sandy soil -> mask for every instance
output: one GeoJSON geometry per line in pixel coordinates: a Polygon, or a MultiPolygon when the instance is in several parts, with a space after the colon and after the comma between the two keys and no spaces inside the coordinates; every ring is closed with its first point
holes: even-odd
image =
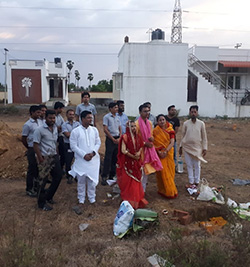
{"type": "MultiPolygon", "coordinates": [[[[24,109],[21,114],[11,115],[0,114],[0,133],[1,141],[0,145],[9,150],[0,154],[0,227],[2,238],[1,246],[8,252],[8,248],[12,240],[28,243],[36,252],[35,264],[40,267],[45,264],[57,266],[147,266],[146,257],[159,250],[168,229],[174,225],[187,228],[192,233],[193,228],[199,229],[195,222],[188,226],[180,226],[178,222],[170,220],[174,209],[179,209],[187,211],[214,208],[215,213],[220,209],[218,205],[211,203],[195,201],[189,195],[184,186],[188,182],[185,164],[183,174],[176,174],[176,182],[179,193],[178,199],[166,200],[157,194],[156,182],[154,175],[150,176],[146,194],[146,198],[149,202],[148,208],[152,209],[159,213],[159,226],[155,229],[149,229],[137,236],[118,241],[112,234],[113,221],[121,201],[119,197],[111,201],[106,194],[112,192],[111,187],[98,185],[97,190],[97,202],[94,207],[87,203],[83,214],[79,216],[72,211],[72,207],[77,204],[76,193],[76,184],[68,185],[64,177],[54,198],[56,203],[52,212],[44,212],[37,209],[36,200],[25,196],[25,178],[27,165],[25,155],[25,150],[20,141],[21,127],[28,118],[28,112],[24,109]],[[78,227],[80,223],[86,223],[90,224],[85,232],[80,232],[78,227]],[[160,212],[166,208],[170,213],[166,216],[160,212]]],[[[211,186],[224,186],[226,196],[238,202],[250,202],[249,186],[233,186],[230,180],[235,178],[250,179],[249,170],[250,146],[249,136],[250,128],[250,120],[229,120],[205,119],[209,144],[207,156],[208,164],[202,164],[202,177],[206,178],[211,186]]],[[[99,114],[98,127],[102,140],[102,146],[99,153],[104,154],[104,137],[101,125],[101,118],[99,114]]],[[[180,134],[177,134],[177,141],[180,141],[180,134]]],[[[208,219],[205,214],[202,220],[208,219]]],[[[208,214],[216,217],[218,214],[208,214]]]]}

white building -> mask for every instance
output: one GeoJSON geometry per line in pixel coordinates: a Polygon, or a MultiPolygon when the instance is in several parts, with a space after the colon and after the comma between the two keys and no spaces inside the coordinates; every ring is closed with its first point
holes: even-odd
{"type": "Polygon", "coordinates": [[[250,88],[250,50],[234,49],[221,49],[218,47],[200,47],[196,46],[190,49],[187,44],[183,43],[179,44],[168,43],[163,40],[154,40],[147,43],[130,43],[127,38],[118,55],[118,71],[113,74],[113,95],[114,99],[121,99],[125,101],[126,114],[133,116],[137,115],[139,105],[148,101],[152,103],[152,113],[156,115],[160,113],[166,114],[166,108],[170,105],[175,104],[176,108],[180,110],[179,116],[187,115],[191,105],[199,105],[199,115],[204,116],[213,117],[218,116],[239,117],[250,117],[250,102],[241,106],[241,99],[244,97],[246,89],[250,88]]]}
{"type": "Polygon", "coordinates": [[[67,78],[67,70],[66,63],[62,63],[60,58],[55,58],[55,62],[49,62],[46,60],[8,60],[7,77],[8,99],[8,103],[25,104],[33,104],[48,103],[49,100],[51,105],[55,101],[62,101],[67,105],[68,101],[67,78]]]}

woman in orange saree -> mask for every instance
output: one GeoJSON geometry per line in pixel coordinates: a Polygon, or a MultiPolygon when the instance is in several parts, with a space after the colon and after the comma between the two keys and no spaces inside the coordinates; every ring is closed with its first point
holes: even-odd
{"type": "Polygon", "coordinates": [[[142,149],[144,144],[142,139],[140,135],[136,134],[136,126],[134,122],[129,122],[127,127],[126,132],[120,139],[118,148],[118,152],[117,171],[116,169],[117,177],[117,182],[121,191],[121,198],[128,201],[134,209],[142,208],[148,203],[144,197],[144,192],[141,181],[142,181],[142,168],[143,162],[141,158],[142,149]]]}
{"type": "Polygon", "coordinates": [[[156,172],[158,191],[159,194],[167,198],[173,198],[177,197],[178,193],[174,180],[175,176],[175,165],[173,156],[174,150],[173,146],[174,144],[175,133],[171,124],[167,122],[163,114],[157,115],[157,121],[158,125],[153,129],[154,145],[162,164],[163,168],[161,171],[156,172]]]}

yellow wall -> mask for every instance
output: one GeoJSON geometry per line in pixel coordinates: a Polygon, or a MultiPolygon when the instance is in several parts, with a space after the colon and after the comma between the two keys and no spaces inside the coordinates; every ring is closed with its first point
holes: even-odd
{"type": "MultiPolygon", "coordinates": [[[[113,93],[111,92],[90,92],[91,99],[113,99],[113,93]]],[[[70,105],[77,105],[81,103],[81,93],[79,92],[71,92],[68,94],[69,96],[70,105]]]]}
{"type": "MultiPolygon", "coordinates": [[[[0,92],[0,100],[3,100],[4,98],[4,92],[0,92]]],[[[8,94],[6,92],[6,99],[8,99],[8,94]]]]}

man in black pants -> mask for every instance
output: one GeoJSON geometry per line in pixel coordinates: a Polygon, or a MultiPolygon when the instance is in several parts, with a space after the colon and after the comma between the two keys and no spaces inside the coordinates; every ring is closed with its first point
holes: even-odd
{"type": "Polygon", "coordinates": [[[57,128],[55,124],[55,110],[47,110],[44,124],[36,129],[34,133],[33,143],[34,149],[38,159],[39,166],[39,170],[40,186],[38,194],[38,207],[46,211],[52,210],[52,207],[47,204],[48,203],[54,204],[53,197],[61,181],[62,176],[62,172],[60,163],[59,158],[57,152],[57,139],[58,135],[57,128]],[[48,189],[45,192],[45,187],[50,173],[52,177],[52,181],[48,189]]]}
{"type": "Polygon", "coordinates": [[[103,126],[104,132],[106,136],[105,147],[105,154],[103,170],[102,175],[102,180],[101,184],[106,186],[107,182],[106,182],[108,175],[110,179],[114,179],[113,178],[116,174],[116,167],[118,148],[119,139],[121,135],[121,131],[122,132],[119,118],[116,115],[118,111],[118,107],[117,103],[111,102],[109,105],[109,110],[110,112],[103,117],[103,126]]]}
{"type": "Polygon", "coordinates": [[[56,103],[55,101],[54,108],[56,117],[55,118],[55,125],[57,126],[58,134],[58,141],[57,139],[58,144],[58,148],[60,159],[61,168],[63,169],[65,162],[64,145],[64,143],[62,131],[62,126],[64,122],[64,120],[62,116],[61,115],[63,111],[64,106],[65,108],[64,104],[58,101],[56,103]]]}
{"type": "Polygon", "coordinates": [[[39,106],[35,105],[31,105],[29,111],[30,115],[30,119],[23,125],[22,137],[22,141],[23,145],[27,148],[27,152],[26,153],[28,162],[28,166],[26,182],[26,194],[31,197],[36,197],[37,195],[37,188],[36,181],[38,178],[38,170],[37,163],[34,150],[33,147],[33,138],[34,132],[38,127],[42,125],[42,121],[39,119],[41,114],[41,110],[39,106]]]}
{"type": "Polygon", "coordinates": [[[80,125],[80,123],[79,122],[74,120],[75,116],[75,113],[73,109],[69,109],[66,113],[67,121],[63,123],[62,128],[62,132],[64,136],[64,141],[65,161],[65,166],[67,181],[68,184],[72,184],[72,177],[68,172],[70,171],[72,162],[74,157],[74,153],[71,149],[69,140],[70,136],[72,130],[80,125]]]}

